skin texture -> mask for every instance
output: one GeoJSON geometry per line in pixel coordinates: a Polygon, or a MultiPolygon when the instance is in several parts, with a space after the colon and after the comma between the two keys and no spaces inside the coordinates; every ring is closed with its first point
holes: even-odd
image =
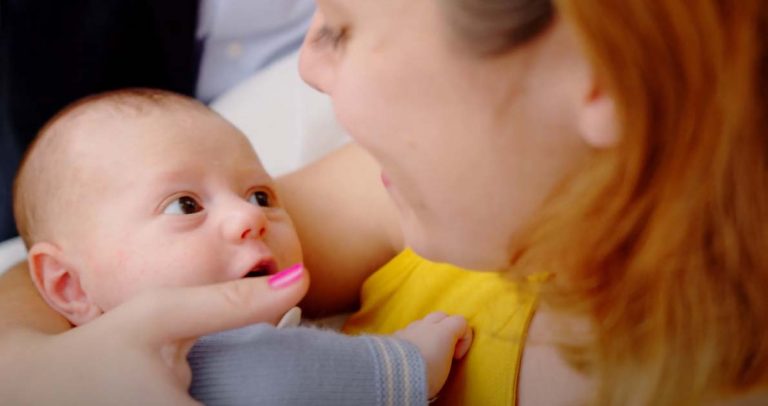
{"type": "Polygon", "coordinates": [[[428,258],[454,263],[472,269],[501,269],[508,263],[508,248],[515,232],[557,183],[590,152],[590,146],[576,130],[577,105],[588,91],[586,68],[573,41],[563,41],[571,34],[561,23],[527,46],[497,57],[481,58],[459,50],[452,41],[438,2],[320,0],[312,34],[308,36],[302,51],[300,71],[306,81],[331,97],[338,120],[352,137],[375,158],[388,182],[388,191],[399,212],[405,243],[428,258]]]}

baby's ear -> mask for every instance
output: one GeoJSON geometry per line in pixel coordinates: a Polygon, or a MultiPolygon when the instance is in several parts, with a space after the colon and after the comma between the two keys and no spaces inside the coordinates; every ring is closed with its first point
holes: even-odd
{"type": "Polygon", "coordinates": [[[68,319],[73,325],[82,325],[102,314],[102,310],[91,301],[81,285],[80,276],[77,270],[70,266],[62,250],[55,245],[47,242],[38,242],[31,247],[28,254],[28,260],[31,277],[38,290],[48,305],[68,319]]]}

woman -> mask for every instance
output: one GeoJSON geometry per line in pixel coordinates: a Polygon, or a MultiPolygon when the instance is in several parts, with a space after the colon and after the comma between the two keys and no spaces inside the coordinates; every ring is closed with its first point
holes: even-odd
{"type": "MultiPolygon", "coordinates": [[[[503,270],[513,276],[545,271],[552,275],[528,334],[519,379],[519,404],[546,404],[574,398],[581,387],[576,369],[589,375],[592,387],[585,396],[599,404],[694,404],[731,400],[765,402],[768,382],[767,300],[768,256],[764,248],[768,215],[766,94],[768,6],[759,0],[679,2],[587,0],[557,3],[556,12],[547,1],[393,1],[320,0],[316,26],[305,47],[301,68],[305,79],[332,97],[339,121],[381,165],[384,182],[399,214],[405,244],[427,257],[471,268],[503,270]],[[554,353],[554,338],[567,352],[554,353]],[[543,372],[534,367],[545,360],[543,372]]],[[[332,197],[340,184],[362,194],[357,184],[327,177],[319,171],[312,189],[299,190],[301,175],[286,180],[290,208],[310,246],[308,261],[320,285],[311,300],[319,304],[327,292],[355,290],[365,276],[345,270],[382,261],[398,247],[397,234],[356,226],[355,215],[379,212],[389,219],[390,209],[373,210],[365,201],[344,221],[309,221],[307,213],[337,213],[349,205],[332,197]],[[340,269],[324,260],[325,250],[344,246],[340,269]],[[336,268],[337,289],[325,282],[336,268]],[[332,236],[313,243],[311,235],[332,236]]],[[[372,171],[362,157],[348,150],[344,159],[320,164],[328,173],[353,174],[364,186],[372,171]]],[[[163,371],[145,345],[143,369],[163,371]]],[[[354,296],[346,295],[333,306],[348,306],[354,296]]],[[[69,333],[44,339],[60,344],[69,333]]],[[[10,336],[1,348],[21,343],[10,336]]]]}
{"type": "MultiPolygon", "coordinates": [[[[400,211],[405,243],[426,257],[472,268],[507,269],[513,276],[542,270],[554,273],[544,302],[587,327],[586,337],[562,336],[581,367],[594,379],[598,404],[697,404],[763,388],[768,380],[768,303],[762,290],[768,280],[766,217],[768,209],[766,127],[766,15],[766,3],[705,1],[696,3],[581,1],[558,3],[563,21],[551,15],[547,2],[457,1],[396,5],[346,1],[317,1],[322,19],[316,43],[305,47],[302,69],[305,79],[332,97],[338,118],[353,137],[379,161],[392,198],[400,211]],[[580,35],[592,67],[572,38],[580,35]]],[[[526,355],[521,374],[521,399],[526,399],[526,355]]]]}

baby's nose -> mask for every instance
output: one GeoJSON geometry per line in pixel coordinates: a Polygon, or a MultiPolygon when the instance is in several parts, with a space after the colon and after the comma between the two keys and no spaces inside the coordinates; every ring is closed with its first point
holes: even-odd
{"type": "Polygon", "coordinates": [[[236,243],[247,239],[259,239],[264,237],[267,231],[267,220],[264,211],[259,207],[247,202],[243,202],[227,214],[222,226],[222,231],[225,238],[236,243]]]}

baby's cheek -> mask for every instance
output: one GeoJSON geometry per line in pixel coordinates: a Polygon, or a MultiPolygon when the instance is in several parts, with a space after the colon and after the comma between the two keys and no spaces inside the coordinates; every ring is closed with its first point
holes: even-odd
{"type": "Polygon", "coordinates": [[[143,255],[120,248],[113,253],[113,260],[101,267],[100,274],[100,293],[106,310],[124,303],[142,292],[161,285],[162,270],[153,269],[153,264],[147,262],[143,259],[148,258],[152,255],[143,255]]]}
{"type": "Polygon", "coordinates": [[[114,256],[115,266],[117,269],[123,269],[127,266],[129,257],[128,256],[127,252],[123,249],[117,249],[115,252],[114,256]]]}
{"type": "Polygon", "coordinates": [[[126,291],[129,287],[122,281],[122,277],[108,276],[103,272],[94,272],[84,289],[90,300],[104,312],[111,310],[128,299],[130,295],[126,291]]]}

